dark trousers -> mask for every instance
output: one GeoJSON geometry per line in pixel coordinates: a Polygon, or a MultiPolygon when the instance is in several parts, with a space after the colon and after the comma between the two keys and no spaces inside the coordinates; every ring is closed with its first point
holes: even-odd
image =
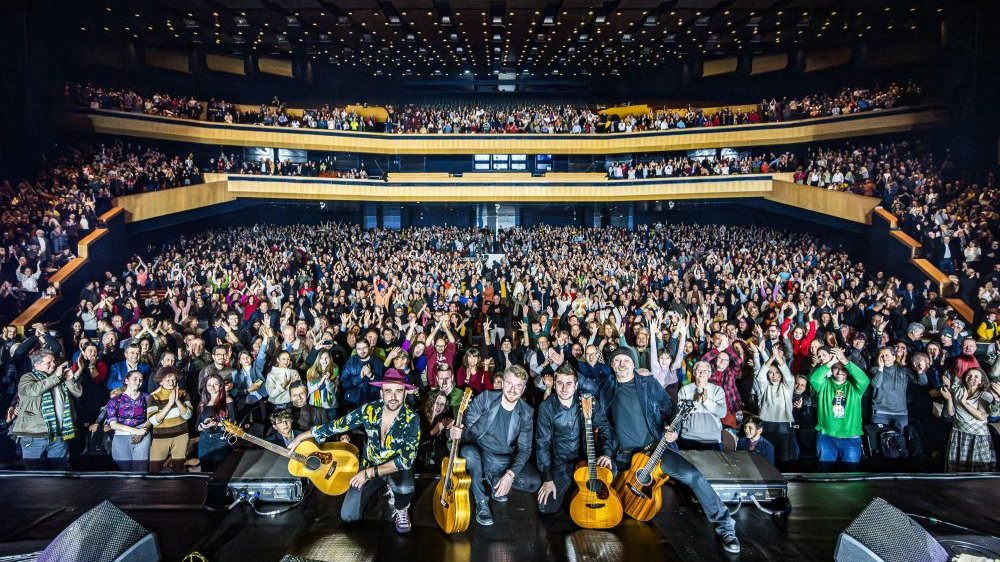
{"type": "Polygon", "coordinates": [[[411,469],[386,475],[375,477],[365,482],[360,489],[351,486],[345,495],[341,510],[341,519],[345,522],[352,522],[361,520],[368,504],[376,497],[383,494],[387,485],[393,494],[393,509],[404,509],[409,507],[414,491],[414,481],[411,469]]]}
{"type": "MultiPolygon", "coordinates": [[[[472,479],[471,487],[473,498],[477,504],[490,498],[484,488],[484,480],[488,481],[491,487],[494,487],[499,479],[512,464],[512,457],[508,455],[497,455],[481,449],[476,444],[466,443],[461,446],[459,453],[466,461],[466,468],[472,479]]],[[[541,481],[537,471],[531,464],[526,464],[522,470],[515,476],[512,489],[530,492],[538,491],[541,481]]]]}
{"type": "MultiPolygon", "coordinates": [[[[689,487],[702,507],[707,519],[715,526],[716,533],[721,536],[727,535],[735,532],[735,523],[728,509],[699,470],[678,453],[668,448],[661,458],[660,467],[662,471],[673,479],[689,487]]],[[[619,471],[627,470],[631,462],[631,454],[620,454],[614,459],[619,471]]]]}
{"type": "Polygon", "coordinates": [[[556,488],[556,493],[554,498],[549,498],[543,503],[539,503],[539,511],[544,514],[552,514],[560,511],[565,503],[566,499],[572,492],[574,488],[574,482],[572,476],[576,466],[576,462],[567,462],[555,460],[552,472],[552,480],[556,488]]]}
{"type": "Polygon", "coordinates": [[[763,421],[763,436],[774,445],[777,462],[786,462],[795,458],[793,442],[793,429],[791,424],[787,422],[773,422],[763,421]]]}

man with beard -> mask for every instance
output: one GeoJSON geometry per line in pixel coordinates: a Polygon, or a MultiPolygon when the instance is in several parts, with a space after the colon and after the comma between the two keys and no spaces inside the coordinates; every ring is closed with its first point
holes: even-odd
{"type": "Polygon", "coordinates": [[[512,488],[533,493],[539,488],[540,478],[535,468],[527,463],[531,453],[533,428],[532,423],[533,413],[531,407],[521,399],[528,381],[528,374],[522,367],[513,366],[504,373],[502,391],[488,390],[481,393],[473,400],[466,414],[463,426],[453,425],[450,431],[451,438],[465,441],[458,452],[466,461],[466,467],[472,479],[471,488],[476,510],[476,520],[480,525],[489,526],[493,524],[488,495],[483,484],[484,479],[491,484],[493,500],[503,504],[512,488]]]}
{"type": "Polygon", "coordinates": [[[289,444],[289,450],[294,450],[302,441],[312,438],[321,443],[333,435],[347,432],[356,427],[363,427],[367,437],[361,461],[361,470],[352,478],[341,508],[341,518],[345,523],[359,521],[365,508],[375,496],[382,495],[388,485],[396,531],[402,535],[412,528],[408,510],[414,491],[412,468],[418,449],[420,430],[418,415],[404,403],[406,392],[417,388],[406,383],[405,376],[395,369],[389,369],[381,381],[373,381],[368,384],[380,389],[381,399],[364,404],[338,420],[317,426],[295,437],[289,444]]]}
{"type": "MultiPolygon", "coordinates": [[[[633,358],[627,349],[620,348],[612,354],[610,363],[615,376],[604,381],[598,394],[599,402],[604,409],[614,430],[614,438],[618,445],[618,449],[613,459],[619,471],[627,470],[631,463],[632,455],[654,444],[660,439],[664,424],[672,420],[674,408],[671,399],[662,386],[652,377],[636,376],[633,358]]],[[[669,432],[666,439],[672,445],[665,450],[660,461],[661,470],[675,480],[690,487],[706,516],[713,523],[727,553],[740,553],[740,544],[735,532],[735,523],[730,513],[703,475],[676,450],[674,443],[679,435],[675,432],[669,432]]]]}

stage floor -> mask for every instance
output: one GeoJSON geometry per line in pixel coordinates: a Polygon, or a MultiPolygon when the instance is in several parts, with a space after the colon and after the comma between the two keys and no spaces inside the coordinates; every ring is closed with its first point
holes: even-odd
{"type": "Polygon", "coordinates": [[[330,552],[328,560],[406,562],[439,561],[528,562],[536,560],[628,562],[743,560],[831,560],[837,536],[874,496],[880,496],[905,512],[926,515],[986,533],[1000,531],[1000,475],[989,478],[871,475],[867,480],[825,481],[821,475],[790,476],[789,495],[794,509],[782,520],[765,514],[747,504],[735,516],[744,552],[730,557],[723,552],[706,520],[672,491],[666,491],[664,509],[649,525],[628,519],[609,532],[576,529],[566,514],[540,519],[529,494],[514,492],[509,502],[494,506],[495,526],[486,529],[473,523],[467,533],[448,537],[439,532],[431,513],[432,478],[419,478],[413,514],[414,528],[408,536],[396,535],[384,500],[360,523],[344,527],[339,518],[340,499],[312,493],[302,505],[282,515],[262,518],[241,507],[236,524],[206,545],[208,538],[224,528],[224,515],[202,509],[209,479],[200,475],[132,477],[108,474],[50,475],[0,472],[0,556],[40,550],[76,517],[106,498],[156,534],[166,561],[179,561],[196,548],[211,562],[277,562],[286,553],[330,552]]]}

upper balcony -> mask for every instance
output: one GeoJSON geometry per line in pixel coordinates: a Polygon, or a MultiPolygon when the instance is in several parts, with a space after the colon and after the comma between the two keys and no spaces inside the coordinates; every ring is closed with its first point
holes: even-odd
{"type": "Polygon", "coordinates": [[[115,111],[86,109],[68,110],[60,115],[59,125],[67,130],[210,145],[249,147],[263,147],[374,154],[422,155],[522,154],[566,154],[570,155],[647,153],[713,148],[792,145],[819,141],[906,132],[943,124],[949,119],[949,111],[941,105],[923,105],[848,115],[773,123],[631,133],[583,134],[474,135],[464,134],[394,134],[338,131],[204,122],[115,111]]]}

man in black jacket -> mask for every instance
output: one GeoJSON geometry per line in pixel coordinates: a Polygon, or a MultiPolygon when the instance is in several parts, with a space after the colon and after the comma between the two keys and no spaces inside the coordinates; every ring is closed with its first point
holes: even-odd
{"type": "MultiPolygon", "coordinates": [[[[577,391],[578,374],[570,365],[564,364],[557,371],[554,383],[555,392],[546,399],[539,407],[536,429],[536,459],[543,481],[538,493],[539,510],[545,514],[555,513],[561,508],[573,483],[573,473],[579,460],[586,461],[585,440],[585,424],[577,391]]],[[[597,465],[613,470],[611,458],[616,447],[611,428],[601,408],[594,404],[591,411],[592,426],[597,432],[595,446],[600,455],[596,460],[597,465]]]]}
{"type": "Polygon", "coordinates": [[[512,488],[533,493],[539,488],[540,478],[535,468],[528,463],[532,445],[532,408],[521,399],[528,381],[528,374],[522,367],[514,366],[505,371],[502,391],[484,391],[472,401],[466,414],[463,426],[453,425],[450,431],[452,439],[460,439],[464,441],[458,454],[466,460],[466,467],[472,479],[471,491],[476,505],[476,521],[481,525],[488,526],[493,524],[488,495],[483,484],[484,479],[491,485],[493,499],[501,503],[506,502],[508,493],[512,488]]]}

